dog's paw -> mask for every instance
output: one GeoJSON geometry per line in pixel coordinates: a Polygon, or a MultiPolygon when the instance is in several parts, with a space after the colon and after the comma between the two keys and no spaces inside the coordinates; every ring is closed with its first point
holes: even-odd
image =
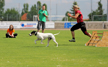
{"type": "Polygon", "coordinates": [[[57,45],[56,47],[58,47],[57,45]]]}
{"type": "Polygon", "coordinates": [[[45,43],[40,43],[43,44],[45,43]]]}
{"type": "Polygon", "coordinates": [[[38,44],[36,42],[33,43],[38,44]]]}

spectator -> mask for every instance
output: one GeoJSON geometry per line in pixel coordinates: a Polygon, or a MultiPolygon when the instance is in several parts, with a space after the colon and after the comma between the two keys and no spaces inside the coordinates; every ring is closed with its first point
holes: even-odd
{"type": "Polygon", "coordinates": [[[42,24],[42,33],[44,33],[45,25],[46,19],[48,16],[47,11],[45,9],[45,5],[43,5],[42,8],[42,10],[39,10],[38,14],[37,18],[38,16],[38,25],[37,28],[39,33],[40,29],[40,28],[42,24]]]}
{"type": "Polygon", "coordinates": [[[8,30],[7,28],[6,38],[16,38],[17,34],[17,33],[14,34],[15,31],[13,25],[10,25],[8,30]]]}

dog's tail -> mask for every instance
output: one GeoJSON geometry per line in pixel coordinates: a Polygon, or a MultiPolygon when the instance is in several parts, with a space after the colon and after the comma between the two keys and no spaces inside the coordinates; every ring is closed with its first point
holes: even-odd
{"type": "Polygon", "coordinates": [[[60,32],[56,34],[53,35],[57,35],[61,33],[60,32]]]}

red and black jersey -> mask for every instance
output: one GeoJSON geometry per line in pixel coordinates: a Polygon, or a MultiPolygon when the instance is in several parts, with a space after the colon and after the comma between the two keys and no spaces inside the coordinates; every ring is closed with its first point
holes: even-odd
{"type": "Polygon", "coordinates": [[[77,19],[77,23],[79,23],[83,22],[83,16],[80,10],[79,10],[75,12],[75,14],[79,13],[80,14],[77,19]]]}

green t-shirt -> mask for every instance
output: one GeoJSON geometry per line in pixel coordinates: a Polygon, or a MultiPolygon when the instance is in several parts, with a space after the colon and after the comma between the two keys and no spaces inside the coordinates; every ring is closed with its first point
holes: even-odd
{"type": "Polygon", "coordinates": [[[39,13],[38,11],[40,21],[46,22],[46,18],[43,14],[44,12],[47,16],[48,15],[46,10],[39,10],[39,13]]]}

